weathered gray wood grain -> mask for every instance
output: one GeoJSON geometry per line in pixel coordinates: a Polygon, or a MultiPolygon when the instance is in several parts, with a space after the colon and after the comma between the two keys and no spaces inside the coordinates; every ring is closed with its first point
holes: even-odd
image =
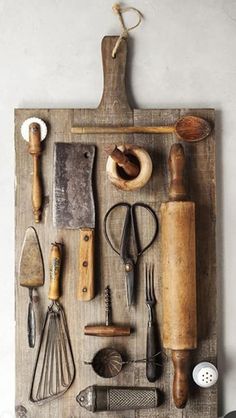
{"type": "MultiPolygon", "coordinates": [[[[214,111],[210,109],[195,109],[131,110],[126,97],[124,82],[125,78],[126,46],[124,41],[115,61],[111,56],[111,50],[116,39],[111,37],[105,40],[103,55],[103,63],[106,72],[104,94],[98,109],[17,109],[15,113],[16,179],[16,385],[16,406],[25,408],[27,418],[84,418],[93,416],[77,404],[75,398],[79,391],[92,384],[97,384],[150,386],[145,377],[145,364],[141,363],[126,365],[117,377],[108,381],[96,376],[91,367],[83,364],[83,360],[91,360],[95,353],[99,349],[108,345],[115,347],[123,353],[125,358],[138,359],[145,357],[147,314],[144,299],[144,263],[149,262],[155,263],[155,288],[157,299],[156,315],[160,328],[162,322],[160,252],[160,236],[154,244],[139,260],[136,278],[137,290],[137,304],[129,311],[126,305],[126,298],[123,266],[120,259],[105,242],[102,223],[105,213],[111,205],[120,201],[134,202],[142,201],[150,205],[158,215],[161,202],[168,199],[169,174],[167,164],[168,154],[172,143],[176,141],[175,135],[109,135],[105,136],[93,135],[71,135],[70,130],[72,125],[130,125],[173,124],[180,115],[192,114],[204,117],[214,125],[214,111]],[[23,121],[30,116],[41,117],[49,126],[49,133],[44,143],[44,150],[42,156],[42,168],[44,187],[44,205],[42,222],[35,226],[38,233],[45,263],[46,278],[44,287],[39,289],[40,301],[37,313],[39,326],[37,344],[45,313],[49,302],[47,298],[49,276],[48,271],[49,244],[55,240],[64,242],[63,293],[61,299],[66,314],[76,366],[76,379],[72,386],[63,397],[42,406],[30,404],[28,398],[36,350],[27,348],[26,321],[28,297],[28,291],[18,285],[18,266],[21,248],[26,228],[34,223],[31,205],[32,157],[27,153],[27,143],[21,138],[20,127],[23,121]],[[79,236],[78,231],[62,230],[57,232],[52,223],[52,205],[53,143],[62,141],[91,143],[96,145],[95,186],[96,210],[96,298],[90,302],[77,302],[76,296],[79,236]],[[116,189],[108,180],[105,172],[106,156],[103,147],[106,142],[119,144],[124,142],[135,143],[144,147],[149,151],[153,161],[154,169],[150,182],[140,191],[124,192],[116,189]],[[103,290],[108,283],[112,291],[113,322],[120,324],[130,324],[135,329],[130,337],[109,339],[83,336],[83,325],[104,322],[104,313],[103,290]]],[[[202,360],[216,361],[216,276],[215,231],[216,212],[215,203],[215,144],[213,131],[211,136],[202,142],[194,144],[184,144],[188,165],[187,173],[191,200],[196,201],[197,215],[197,283],[198,305],[198,349],[193,354],[193,364],[202,360]]],[[[171,399],[173,370],[169,359],[164,366],[162,377],[155,384],[165,392],[165,402],[158,410],[97,413],[97,417],[144,418],[152,418],[156,416],[163,418],[198,418],[217,418],[217,387],[207,390],[201,390],[195,386],[191,386],[191,395],[185,410],[181,411],[175,408],[171,399]]],[[[144,234],[147,238],[150,231],[150,225],[148,222],[144,234]]]]}

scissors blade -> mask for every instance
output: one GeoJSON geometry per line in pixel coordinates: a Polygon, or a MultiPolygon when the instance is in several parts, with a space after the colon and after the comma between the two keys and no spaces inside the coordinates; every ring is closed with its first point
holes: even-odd
{"type": "Polygon", "coordinates": [[[129,307],[133,304],[134,294],[134,266],[132,262],[130,263],[126,263],[126,268],[127,270],[127,266],[130,266],[131,270],[129,271],[126,270],[126,291],[127,299],[127,303],[129,307]]]}

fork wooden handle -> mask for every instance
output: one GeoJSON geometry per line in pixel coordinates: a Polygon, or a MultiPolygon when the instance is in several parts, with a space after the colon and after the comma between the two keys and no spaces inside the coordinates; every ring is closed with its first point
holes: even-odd
{"type": "Polygon", "coordinates": [[[149,321],[148,324],[147,331],[147,335],[146,356],[146,376],[149,382],[155,382],[157,379],[158,373],[157,375],[158,370],[157,369],[156,359],[157,358],[153,357],[157,353],[156,334],[156,330],[155,323],[149,321]]]}

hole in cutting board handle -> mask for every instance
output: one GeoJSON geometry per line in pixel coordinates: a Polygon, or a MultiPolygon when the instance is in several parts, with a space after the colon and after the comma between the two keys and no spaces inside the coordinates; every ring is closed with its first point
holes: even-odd
{"type": "Polygon", "coordinates": [[[90,155],[89,152],[85,152],[84,155],[85,158],[89,158],[90,155]]]}

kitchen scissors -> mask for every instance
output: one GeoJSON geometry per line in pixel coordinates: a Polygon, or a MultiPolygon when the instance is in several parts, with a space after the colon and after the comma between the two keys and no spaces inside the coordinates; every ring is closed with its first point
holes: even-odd
{"type": "MultiPolygon", "coordinates": [[[[142,255],[153,243],[158,233],[158,220],[156,215],[152,208],[146,204],[139,202],[132,204],[122,202],[116,204],[109,209],[104,218],[104,234],[107,241],[110,246],[121,258],[124,264],[126,281],[127,301],[129,307],[133,303],[134,295],[134,288],[135,266],[138,260],[138,257],[142,255]],[[108,221],[112,212],[114,212],[118,207],[122,207],[126,208],[126,212],[124,218],[123,228],[119,245],[119,248],[116,247],[108,232],[108,221]],[[140,243],[139,234],[139,230],[136,213],[137,208],[142,208],[150,214],[154,222],[154,228],[152,236],[146,245],[142,246],[140,243]]],[[[142,223],[146,220],[142,218],[142,223]]]]}

